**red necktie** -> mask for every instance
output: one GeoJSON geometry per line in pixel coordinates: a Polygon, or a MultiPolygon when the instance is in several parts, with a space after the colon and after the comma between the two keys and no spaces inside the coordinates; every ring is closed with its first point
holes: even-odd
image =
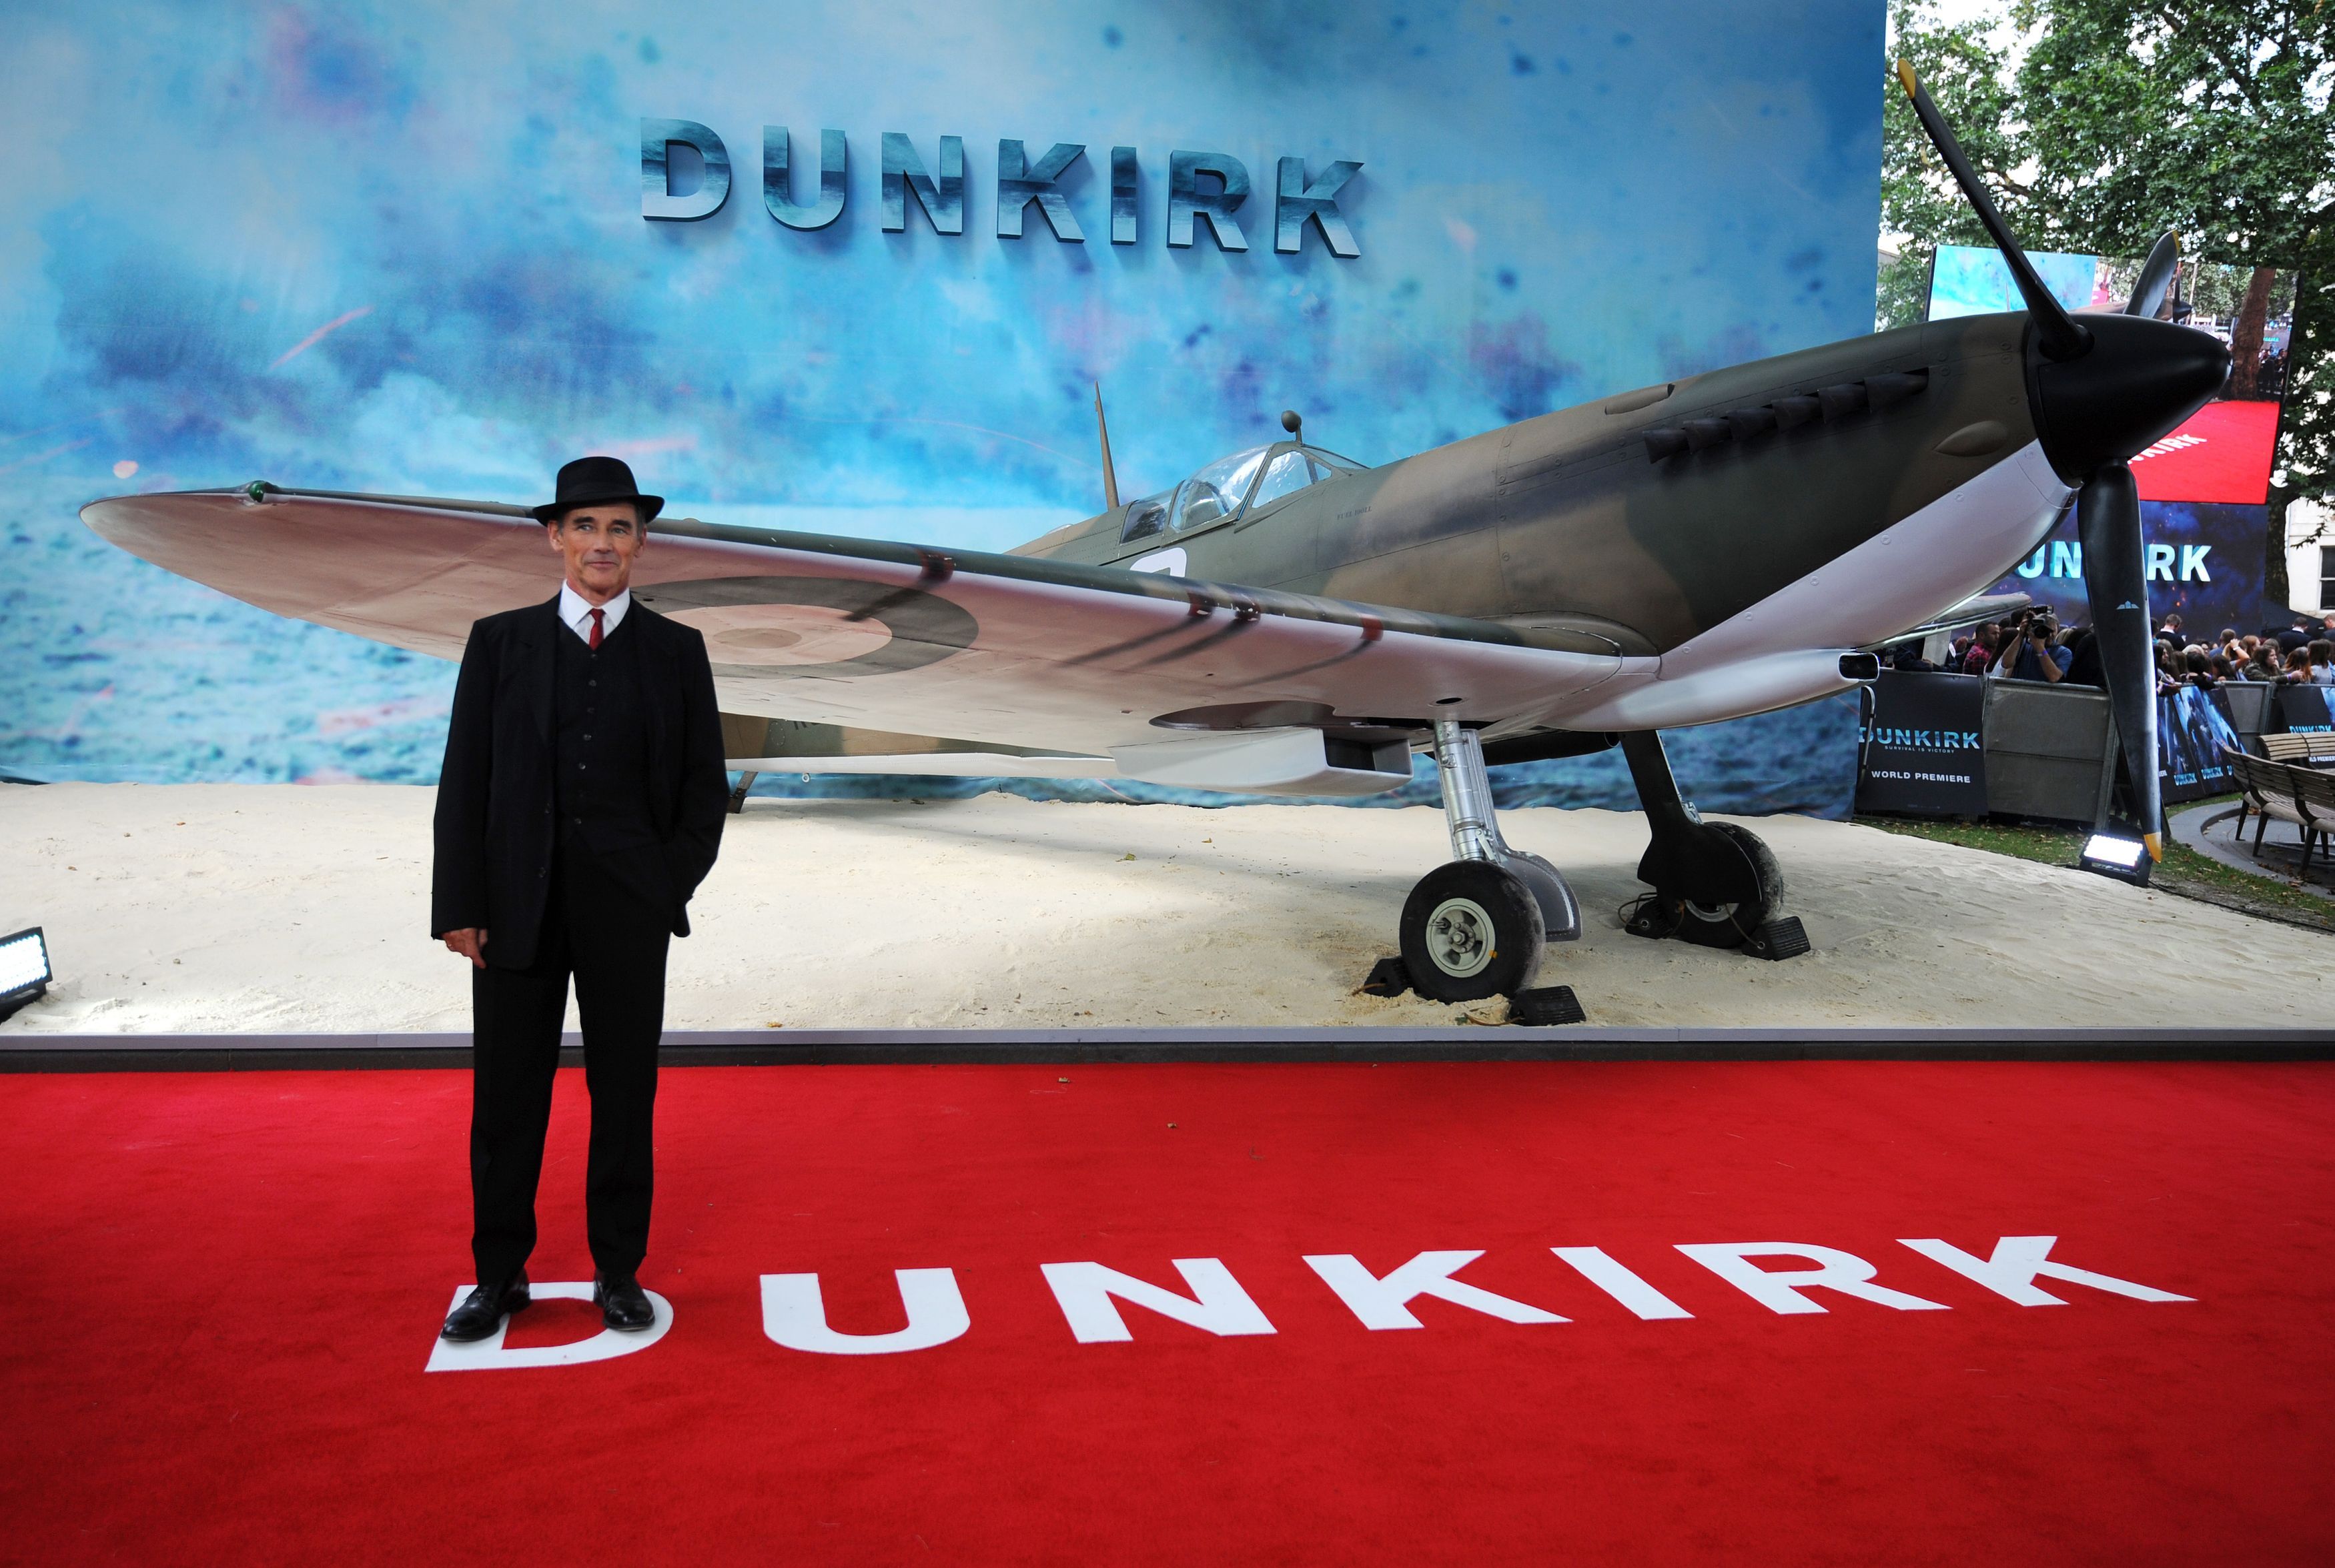
{"type": "Polygon", "coordinates": [[[589,612],[591,617],[592,624],[588,639],[588,646],[596,651],[600,646],[603,639],[603,627],[604,609],[595,606],[589,612]]]}

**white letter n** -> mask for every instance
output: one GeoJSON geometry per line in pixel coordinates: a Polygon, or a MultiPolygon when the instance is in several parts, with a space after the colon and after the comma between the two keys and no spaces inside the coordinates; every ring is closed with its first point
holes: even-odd
{"type": "Polygon", "coordinates": [[[2039,1274],[2142,1301],[2156,1302],[2187,1302],[2194,1299],[2047,1260],[2057,1237],[2051,1235],[2001,1237],[1987,1261],[1937,1239],[1901,1240],[1901,1244],[2024,1307],[2065,1304],[2064,1301],[2036,1287],[2032,1281],[2039,1274]]]}
{"type": "Polygon", "coordinates": [[[1040,1265],[1079,1343],[1125,1341],[1133,1338],[1113,1301],[1113,1297],[1219,1336],[1270,1334],[1277,1331],[1219,1260],[1202,1258],[1172,1260],[1195,1295],[1190,1299],[1090,1261],[1040,1265]]]}
{"type": "Polygon", "coordinates": [[[897,1353],[935,1347],[965,1334],[970,1320],[951,1268],[895,1270],[895,1274],[907,1317],[907,1327],[892,1332],[865,1335],[839,1333],[828,1325],[817,1273],[761,1275],[764,1330],[768,1338],[783,1347],[813,1353],[852,1355],[897,1353]]]}

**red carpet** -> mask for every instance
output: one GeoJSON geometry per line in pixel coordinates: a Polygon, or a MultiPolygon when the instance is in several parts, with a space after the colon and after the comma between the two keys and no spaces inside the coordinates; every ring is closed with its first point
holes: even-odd
{"type": "Polygon", "coordinates": [[[2276,402],[2228,401],[2208,403],[2173,433],[2136,458],[2132,466],[2141,499],[2149,500],[2263,505],[2272,467],[2280,406],[2276,402]]]}
{"type": "MultiPolygon", "coordinates": [[[[666,1074],[651,1287],[673,1303],[672,1331],[639,1354],[564,1368],[425,1373],[435,1326],[467,1273],[463,1076],[439,1072],[9,1077],[4,1097],[10,1328],[0,1353],[0,1560],[26,1563],[2324,1563],[2335,1556],[2335,1067],[1802,1064],[700,1069],[666,1074]],[[894,1354],[807,1354],[765,1336],[760,1275],[815,1273],[834,1331],[879,1335],[907,1322],[894,1270],[953,1270],[970,1328],[935,1348],[894,1354]],[[1838,1249],[1875,1266],[1874,1284],[1944,1311],[1728,1280],[1678,1244],[1763,1242],[1838,1249]],[[1984,1261],[2002,1236],[2048,1236],[2049,1260],[2194,1301],[2146,1301],[2011,1266],[1991,1288],[1900,1244],[1937,1239],[1984,1261]],[[1040,1265],[1092,1263],[1213,1304],[1218,1335],[1121,1299],[1077,1293],[1099,1270],[1055,1270],[1092,1342],[1080,1342],[1040,1265]],[[1512,1317],[1405,1292],[1449,1268],[1512,1317]]],[[[583,1280],[581,1080],[563,1073],[536,1280],[583,1280]]],[[[584,1304],[549,1301],[520,1316],[508,1348],[555,1345],[597,1331],[584,1304]]],[[[1816,1267],[1772,1254],[1727,1264],[1736,1273],[1816,1267]]]]}

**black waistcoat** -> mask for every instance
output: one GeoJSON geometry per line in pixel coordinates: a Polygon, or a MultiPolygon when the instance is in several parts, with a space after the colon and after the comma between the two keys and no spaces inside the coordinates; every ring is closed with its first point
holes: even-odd
{"type": "Polygon", "coordinates": [[[638,668],[638,641],[629,615],[594,650],[563,624],[555,636],[555,808],[559,837],[576,841],[597,855],[658,844],[648,804],[646,740],[638,668]]]}

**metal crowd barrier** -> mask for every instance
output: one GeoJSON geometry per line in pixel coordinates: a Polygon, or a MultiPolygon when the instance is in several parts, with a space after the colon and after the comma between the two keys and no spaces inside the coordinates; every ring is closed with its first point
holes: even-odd
{"type": "Polygon", "coordinates": [[[2232,682],[2224,682],[2218,690],[2224,700],[2232,725],[2246,750],[2258,756],[2263,752],[2258,737],[2272,731],[2279,721],[2273,700],[2277,687],[2271,683],[2232,682]]]}
{"type": "Polygon", "coordinates": [[[2103,820],[2113,785],[2116,750],[2112,716],[2107,693],[2098,688],[2005,679],[1984,679],[1982,729],[1987,805],[1990,812],[2085,822],[2103,820]]]}

